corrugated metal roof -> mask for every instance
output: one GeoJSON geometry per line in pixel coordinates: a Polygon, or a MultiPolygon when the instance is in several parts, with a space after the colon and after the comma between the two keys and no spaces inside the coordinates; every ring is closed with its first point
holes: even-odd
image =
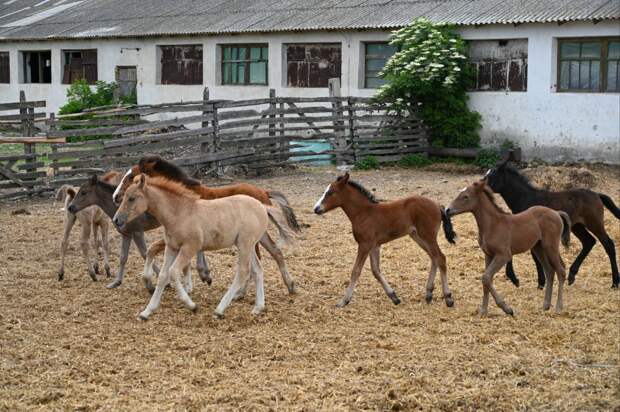
{"type": "Polygon", "coordinates": [[[0,40],[18,40],[127,37],[260,32],[277,32],[318,30],[387,29],[398,28],[418,17],[425,17],[437,22],[444,22],[460,25],[509,24],[616,19],[620,19],[620,0],[174,0],[0,0],[0,40]]]}

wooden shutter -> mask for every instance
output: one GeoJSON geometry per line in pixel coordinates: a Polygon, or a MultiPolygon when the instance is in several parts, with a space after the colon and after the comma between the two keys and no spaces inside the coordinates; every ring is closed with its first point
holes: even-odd
{"type": "Polygon", "coordinates": [[[97,54],[97,49],[91,50],[83,50],[82,53],[83,77],[89,84],[95,84],[98,79],[97,54]]]}
{"type": "Polygon", "coordinates": [[[291,45],[287,46],[287,84],[291,87],[328,87],[328,79],[341,76],[341,49],[340,45],[330,44],[306,44],[304,45],[291,45]]]}
{"type": "Polygon", "coordinates": [[[0,83],[10,83],[10,67],[9,52],[0,52],[0,83]]]}

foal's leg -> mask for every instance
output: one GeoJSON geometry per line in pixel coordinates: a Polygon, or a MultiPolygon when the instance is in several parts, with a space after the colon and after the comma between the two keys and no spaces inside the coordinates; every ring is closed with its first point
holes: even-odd
{"type": "Polygon", "coordinates": [[[193,289],[192,277],[191,272],[191,265],[189,265],[183,269],[183,273],[185,277],[185,282],[184,287],[187,293],[190,294],[192,293],[193,289]]]}
{"type": "Polygon", "coordinates": [[[170,281],[170,267],[175,259],[177,252],[168,247],[166,247],[164,254],[164,263],[157,281],[157,285],[153,294],[146,308],[139,314],[139,319],[146,321],[153,311],[157,309],[160,303],[163,292],[170,281]]]}
{"type": "Polygon", "coordinates": [[[418,233],[413,233],[409,236],[427,253],[431,260],[431,266],[426,286],[426,302],[431,304],[434,287],[434,285],[437,268],[440,270],[443,296],[448,307],[452,307],[454,303],[451,292],[448,285],[447,274],[447,268],[445,255],[441,251],[436,241],[437,240],[430,235],[426,237],[431,239],[429,241],[425,241],[418,233]]]}
{"type": "Polygon", "coordinates": [[[243,284],[247,283],[251,266],[251,259],[254,252],[254,245],[250,244],[246,244],[238,245],[239,251],[238,258],[237,271],[233,281],[230,287],[219,303],[215,311],[214,318],[220,318],[223,316],[225,310],[229,305],[236,294],[243,284]]]}
{"type": "Polygon", "coordinates": [[[545,270],[544,272],[544,267],[538,259],[534,253],[531,253],[533,259],[535,263],[537,271],[538,287],[539,290],[541,290],[545,287],[546,275],[545,270]]]}
{"type": "Polygon", "coordinates": [[[80,243],[81,248],[83,257],[87,265],[89,275],[93,281],[97,281],[95,268],[91,263],[89,255],[90,246],[89,245],[91,230],[91,223],[87,224],[82,224],[81,238],[80,243]]]}
{"type": "Polygon", "coordinates": [[[358,244],[358,248],[357,255],[351,275],[350,283],[349,284],[342,299],[341,299],[337,305],[337,307],[341,308],[347,305],[350,301],[352,297],[355,286],[358,280],[362,270],[364,264],[368,256],[369,252],[371,248],[367,245],[358,244]]]}
{"type": "Polygon", "coordinates": [[[196,266],[198,274],[201,280],[211,286],[212,281],[212,277],[210,276],[210,272],[207,259],[203,251],[199,251],[196,256],[196,266]]]}
{"type": "Polygon", "coordinates": [[[182,283],[182,274],[186,271],[191,275],[190,267],[193,251],[187,249],[181,248],[177,254],[172,265],[169,270],[169,275],[172,279],[177,292],[177,296],[185,305],[189,309],[194,312],[198,309],[197,305],[192,301],[182,283]]]}
{"type": "Polygon", "coordinates": [[[485,294],[483,298],[483,303],[480,309],[480,314],[485,316],[488,312],[488,292],[492,295],[496,303],[506,314],[513,315],[513,311],[509,306],[497,292],[493,286],[493,276],[510,260],[510,256],[506,257],[498,255],[495,255],[490,261],[482,277],[483,288],[485,294]]]}
{"type": "Polygon", "coordinates": [[[101,221],[99,225],[101,229],[102,250],[103,254],[104,264],[104,269],[106,273],[106,277],[111,277],[110,267],[109,260],[109,224],[107,219],[101,221]]]}
{"type": "Polygon", "coordinates": [[[371,250],[370,254],[371,268],[373,274],[376,280],[380,283],[388,297],[390,298],[395,305],[402,303],[391,286],[387,283],[386,279],[382,276],[380,268],[380,245],[371,250]]]}
{"type": "Polygon", "coordinates": [[[578,272],[581,265],[592,249],[596,243],[596,239],[589,233],[583,224],[579,223],[573,226],[571,230],[576,237],[581,241],[582,245],[582,249],[573,263],[570,268],[569,273],[568,280],[568,284],[571,285],[574,283],[576,275],[578,272]]]}
{"type": "Polygon", "coordinates": [[[295,289],[294,281],[289,273],[285,263],[284,258],[282,251],[278,248],[276,244],[271,238],[267,232],[261,238],[260,243],[268,252],[274,259],[277,264],[283,280],[290,294],[295,294],[295,289]]]}
{"type": "Polygon", "coordinates": [[[256,291],[256,298],[255,305],[252,311],[252,315],[257,315],[261,313],[264,309],[265,305],[264,288],[264,277],[262,268],[260,262],[256,253],[254,252],[252,255],[251,267],[252,272],[254,275],[256,291]]]}
{"type": "Polygon", "coordinates": [[[513,264],[512,260],[507,263],[506,268],[506,277],[517,287],[519,287],[520,283],[518,278],[515,272],[514,271],[513,264]]]}
{"type": "Polygon", "coordinates": [[[143,274],[143,280],[145,287],[151,294],[154,293],[155,289],[152,281],[154,269],[154,258],[160,253],[166,249],[166,244],[164,239],[161,239],[151,244],[147,251],[145,261],[145,268],[143,274]]]}
{"type": "Polygon", "coordinates": [[[596,236],[603,246],[609,258],[612,272],[612,288],[618,288],[620,283],[620,277],[617,264],[615,246],[613,240],[608,236],[601,219],[601,222],[597,222],[593,225],[588,226],[588,229],[596,236]]]}
{"type": "Polygon", "coordinates": [[[125,270],[125,266],[127,262],[130,247],[132,238],[128,236],[123,235],[122,237],[120,253],[119,262],[119,268],[116,276],[114,280],[105,287],[111,289],[116,288],[122,284],[125,270]]]}
{"type": "Polygon", "coordinates": [[[61,261],[60,268],[58,272],[58,279],[59,281],[63,280],[64,276],[64,264],[66,252],[68,244],[68,240],[71,230],[75,223],[76,219],[75,215],[67,212],[65,216],[64,228],[63,232],[63,236],[60,249],[61,261]]]}
{"type": "Polygon", "coordinates": [[[93,267],[96,275],[100,275],[99,269],[99,265],[98,261],[99,255],[99,250],[101,247],[101,242],[98,233],[99,226],[93,221],[92,224],[92,234],[94,246],[94,258],[93,267]]]}
{"type": "Polygon", "coordinates": [[[556,304],[556,313],[560,313],[563,308],[563,289],[564,283],[566,276],[564,263],[558,249],[557,253],[549,255],[548,258],[553,268],[557,274],[558,278],[558,294],[556,304]]]}

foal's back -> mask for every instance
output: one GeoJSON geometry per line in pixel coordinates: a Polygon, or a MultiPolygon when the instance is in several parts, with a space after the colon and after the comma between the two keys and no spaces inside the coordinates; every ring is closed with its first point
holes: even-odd
{"type": "Polygon", "coordinates": [[[587,189],[573,189],[562,191],[549,191],[541,189],[538,197],[530,202],[530,206],[538,205],[545,206],[552,209],[566,212],[569,216],[573,225],[579,223],[584,223],[588,221],[592,218],[599,217],[604,214],[604,206],[598,193],[592,191],[587,189]]]}
{"type": "Polygon", "coordinates": [[[378,231],[388,232],[388,237],[386,241],[411,234],[412,230],[430,235],[436,234],[439,228],[441,220],[441,210],[439,204],[423,196],[414,195],[408,197],[388,202],[382,202],[374,205],[375,214],[377,223],[376,227],[378,231]]]}

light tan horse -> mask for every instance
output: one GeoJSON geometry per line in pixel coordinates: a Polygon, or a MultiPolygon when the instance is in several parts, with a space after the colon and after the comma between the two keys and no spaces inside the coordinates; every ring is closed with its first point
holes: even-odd
{"type": "MultiPolygon", "coordinates": [[[[187,271],[192,257],[200,250],[217,250],[230,247],[234,245],[238,248],[238,262],[236,275],[229,289],[220,302],[215,312],[215,317],[221,317],[237,292],[247,281],[251,271],[255,273],[256,291],[256,301],[252,314],[259,314],[264,308],[263,272],[255,250],[256,244],[267,242],[266,233],[270,219],[276,226],[284,243],[290,243],[294,235],[290,229],[280,208],[264,205],[257,200],[245,195],[237,195],[215,200],[202,200],[198,195],[181,184],[162,177],[150,178],[143,174],[139,174],[127,189],[113,221],[121,229],[131,220],[145,212],[151,213],[163,226],[166,245],[164,261],[154,294],[144,311],[139,315],[139,319],[146,320],[159,305],[165,287],[172,279],[177,292],[177,296],[190,310],[195,311],[197,307],[181,283],[181,274],[187,271]]],[[[145,266],[145,277],[150,276],[148,260],[145,266]]]]}
{"type": "Polygon", "coordinates": [[[499,307],[507,314],[513,315],[513,311],[497,292],[493,286],[493,276],[512,259],[513,255],[523,253],[531,250],[543,265],[546,278],[546,288],[543,309],[549,310],[551,302],[554,273],[557,273],[559,284],[556,311],[561,312],[563,305],[562,299],[565,276],[565,267],[559,251],[560,239],[564,245],[568,245],[571,225],[569,216],[564,212],[541,206],[533,206],[523,212],[514,215],[504,211],[495,203],[493,192],[486,184],[484,179],[464,188],[445,212],[451,216],[467,212],[473,213],[479,229],[478,242],[485,255],[485,270],[482,277],[483,297],[480,314],[485,316],[488,312],[489,292],[499,307]]]}

